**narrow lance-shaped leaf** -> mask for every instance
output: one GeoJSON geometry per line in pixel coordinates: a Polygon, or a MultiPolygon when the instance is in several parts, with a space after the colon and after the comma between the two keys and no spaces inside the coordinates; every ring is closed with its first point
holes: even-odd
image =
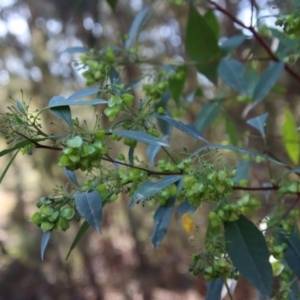
{"type": "Polygon", "coordinates": [[[75,174],[74,171],[71,171],[65,168],[65,173],[68,178],[74,185],[79,186],[79,183],[78,182],[75,174]]]}
{"type": "Polygon", "coordinates": [[[292,114],[288,108],[285,111],[285,121],[282,127],[282,131],[284,146],[287,153],[294,165],[297,165],[299,162],[300,147],[298,134],[296,122],[295,122],[292,114]]]}
{"type": "Polygon", "coordinates": [[[218,44],[218,40],[214,33],[213,29],[210,26],[206,21],[204,17],[200,15],[195,7],[192,4],[190,7],[186,31],[186,40],[185,45],[190,59],[196,62],[196,66],[199,72],[205,75],[211,81],[216,84],[217,80],[217,69],[220,58],[221,53],[218,44]]]}
{"type": "Polygon", "coordinates": [[[128,34],[130,36],[129,37],[125,42],[125,47],[126,49],[130,48],[136,39],[143,25],[144,26],[146,24],[150,16],[149,13],[150,6],[146,6],[138,13],[133,21],[128,34]]]}
{"type": "Polygon", "coordinates": [[[115,134],[130,138],[147,144],[157,145],[162,146],[169,147],[169,144],[168,144],[164,141],[161,139],[154,137],[153,136],[146,133],[137,131],[129,130],[114,130],[110,132],[115,134]]]}
{"type": "MultiPolygon", "coordinates": [[[[154,163],[156,156],[159,152],[161,148],[161,146],[159,145],[149,145],[146,152],[147,156],[148,159],[152,167],[154,166],[154,163]]],[[[162,138],[163,141],[167,141],[169,138],[169,136],[167,135],[162,138]]]]}
{"type": "Polygon", "coordinates": [[[100,225],[102,218],[102,201],[101,197],[97,191],[92,191],[94,192],[84,192],[75,196],[75,201],[77,210],[82,217],[94,228],[100,233],[101,229],[100,230],[100,225]]]}
{"type": "Polygon", "coordinates": [[[153,196],[161,190],[169,186],[174,183],[179,181],[182,177],[182,175],[171,175],[169,176],[165,176],[161,181],[157,182],[146,181],[137,189],[132,198],[127,208],[131,208],[136,203],[140,201],[144,201],[153,196]]]}
{"type": "Polygon", "coordinates": [[[247,120],[247,123],[251,126],[257,129],[260,133],[265,140],[265,132],[264,128],[266,121],[267,118],[269,114],[268,112],[257,117],[247,120]]]}
{"type": "Polygon", "coordinates": [[[78,98],[75,94],[70,97],[71,98],[65,99],[64,97],[60,96],[56,96],[52,98],[49,102],[49,105],[42,110],[44,110],[49,108],[52,109],[57,107],[72,106],[88,106],[101,104],[105,104],[109,103],[105,100],[101,99],[97,99],[82,101],[77,101],[82,97],[78,98]]]}
{"type": "MultiPolygon", "coordinates": [[[[81,90],[73,94],[65,100],[68,101],[73,102],[84,97],[85,97],[96,94],[100,91],[99,90],[98,88],[88,88],[81,90]]],[[[49,104],[50,106],[51,101],[50,99],[49,104]]],[[[61,97],[60,95],[59,97],[61,97]]]]}
{"type": "Polygon", "coordinates": [[[76,53],[89,53],[90,51],[91,50],[85,47],[70,47],[68,48],[63,51],[62,52],[62,53],[66,52],[71,54],[76,53]]]}
{"type": "Polygon", "coordinates": [[[44,255],[45,251],[50,239],[52,232],[53,231],[45,231],[42,236],[41,243],[41,257],[42,261],[44,259],[44,255]]]}
{"type": "Polygon", "coordinates": [[[246,36],[243,34],[238,34],[229,38],[221,44],[220,49],[221,47],[222,54],[226,55],[227,54],[233,50],[234,50],[240,46],[246,39],[246,36]]]}
{"type": "Polygon", "coordinates": [[[1,157],[9,153],[19,149],[27,146],[33,144],[33,140],[34,142],[38,142],[46,140],[50,138],[50,135],[49,137],[39,138],[30,140],[26,140],[19,142],[16,144],[11,148],[3,150],[0,153],[0,157],[1,157]]]}
{"type": "Polygon", "coordinates": [[[197,208],[198,207],[196,207],[192,205],[188,202],[188,199],[185,199],[177,208],[176,210],[180,218],[186,213],[193,214],[197,208]]]}
{"type": "Polygon", "coordinates": [[[73,250],[77,245],[89,228],[90,226],[88,222],[84,221],[77,233],[73,242],[71,245],[71,246],[66,257],[66,261],[67,260],[73,250]]]}
{"type": "Polygon", "coordinates": [[[289,239],[283,239],[283,242],[287,244],[289,246],[288,247],[285,252],[285,260],[289,267],[300,280],[300,244],[299,233],[296,225],[293,230],[291,235],[289,239]]]}
{"type": "Polygon", "coordinates": [[[198,129],[200,133],[202,133],[210,127],[219,115],[221,108],[220,101],[216,100],[209,100],[209,102],[204,105],[201,110],[196,119],[195,124],[196,128],[198,129]]]}
{"type": "Polygon", "coordinates": [[[203,17],[206,22],[210,27],[213,32],[215,37],[218,39],[219,39],[220,31],[219,23],[218,19],[212,10],[208,10],[203,16],[203,17]]]}
{"type": "Polygon", "coordinates": [[[196,139],[199,139],[205,142],[205,143],[209,143],[208,142],[197,129],[193,124],[191,124],[187,125],[183,123],[172,118],[170,115],[166,114],[161,115],[159,114],[155,114],[155,116],[156,118],[165,120],[167,122],[182,132],[196,139]]]}
{"type": "Polygon", "coordinates": [[[228,134],[230,143],[235,146],[238,146],[239,142],[236,130],[233,122],[226,116],[225,117],[225,123],[226,133],[228,134]]]}
{"type": "Polygon", "coordinates": [[[263,296],[269,297],[273,280],[272,269],[269,259],[269,254],[267,245],[264,236],[256,226],[249,220],[245,216],[241,215],[237,221],[229,222],[225,222],[225,246],[231,260],[240,273],[251,283],[252,283],[263,296]]]}
{"type": "Polygon", "coordinates": [[[253,101],[256,103],[264,99],[269,93],[272,88],[276,83],[281,75],[284,69],[284,64],[282,61],[276,62],[272,61],[269,66],[267,70],[262,76],[259,81],[253,93],[253,101]]]}
{"type": "Polygon", "coordinates": [[[73,126],[72,120],[71,111],[69,107],[70,106],[61,106],[57,107],[54,107],[50,108],[51,112],[58,117],[64,121],[71,127],[73,126]]]}
{"type": "Polygon", "coordinates": [[[205,298],[205,300],[220,300],[221,298],[221,294],[224,282],[225,281],[221,278],[219,278],[212,282],[209,282],[207,285],[208,290],[207,294],[205,298]]]}
{"type": "Polygon", "coordinates": [[[130,147],[128,153],[128,158],[130,165],[132,165],[133,167],[134,163],[134,152],[135,148],[134,147],[130,147]]]}
{"type": "Polygon", "coordinates": [[[159,207],[155,213],[154,218],[154,231],[151,238],[152,243],[156,249],[157,248],[158,248],[166,233],[168,224],[169,224],[173,210],[175,201],[177,199],[174,197],[170,197],[167,201],[166,205],[162,206],[162,205],[159,207]]]}
{"type": "Polygon", "coordinates": [[[20,150],[21,149],[18,149],[15,154],[14,154],[5,168],[3,172],[0,177],[0,184],[1,184],[5,176],[11,165],[15,159],[20,150]]]}
{"type": "Polygon", "coordinates": [[[113,10],[115,10],[115,8],[117,4],[118,0],[106,0],[106,1],[110,6],[112,9],[113,10]]]}
{"type": "Polygon", "coordinates": [[[175,77],[171,78],[169,81],[169,87],[171,95],[177,105],[178,106],[179,106],[181,97],[184,89],[184,85],[186,80],[187,74],[187,69],[184,65],[184,67],[179,67],[177,68],[175,77]]]}
{"type": "Polygon", "coordinates": [[[249,174],[249,169],[251,166],[252,162],[251,160],[245,161],[247,160],[239,160],[237,163],[236,171],[237,171],[236,177],[234,178],[234,182],[237,183],[241,180],[245,179],[248,180],[249,174]]]}
{"type": "Polygon", "coordinates": [[[246,71],[245,67],[242,63],[235,59],[231,58],[224,58],[220,63],[218,67],[218,73],[223,82],[235,90],[245,95],[247,94],[248,88],[248,82],[246,76],[246,71]]]}
{"type": "Polygon", "coordinates": [[[112,83],[119,84],[121,83],[121,77],[118,71],[113,67],[111,67],[110,76],[109,74],[110,78],[110,82],[112,83]]]}

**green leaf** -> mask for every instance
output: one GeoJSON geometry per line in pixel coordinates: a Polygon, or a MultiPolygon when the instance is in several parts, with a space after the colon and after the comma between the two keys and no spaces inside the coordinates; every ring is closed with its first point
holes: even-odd
{"type": "Polygon", "coordinates": [[[5,168],[3,172],[0,177],[0,184],[1,184],[5,176],[11,165],[16,157],[20,150],[21,149],[18,149],[15,154],[14,154],[5,168]]]}
{"type": "Polygon", "coordinates": [[[169,224],[173,210],[176,198],[174,196],[170,198],[169,198],[166,204],[167,205],[162,206],[162,204],[156,211],[154,217],[154,231],[151,238],[152,243],[156,249],[157,248],[158,248],[166,233],[168,224],[169,224]]]}
{"type": "Polygon", "coordinates": [[[253,102],[257,103],[264,99],[269,93],[272,88],[276,83],[281,75],[284,69],[284,62],[281,61],[277,62],[272,61],[269,66],[267,70],[262,76],[259,81],[253,93],[253,102]]]}
{"type": "Polygon", "coordinates": [[[281,45],[285,46],[289,51],[297,51],[297,50],[299,46],[299,40],[297,39],[291,39],[287,37],[285,33],[274,28],[269,28],[273,36],[279,39],[281,45]]]}
{"type": "Polygon", "coordinates": [[[196,66],[199,72],[203,74],[210,80],[215,84],[217,83],[217,69],[219,62],[221,54],[220,49],[218,45],[218,40],[214,33],[213,29],[211,27],[207,22],[204,17],[200,15],[195,7],[191,4],[189,12],[186,33],[186,40],[185,45],[190,59],[194,60],[197,64],[196,66]]]}
{"type": "Polygon", "coordinates": [[[259,153],[260,152],[253,151],[243,148],[230,145],[213,145],[211,144],[206,146],[201,147],[194,152],[191,156],[197,155],[202,152],[208,150],[217,149],[221,149],[239,152],[255,156],[259,156],[265,158],[265,159],[273,162],[281,166],[285,166],[287,165],[267,155],[259,153]]]}
{"type": "MultiPolygon", "coordinates": [[[[167,135],[171,136],[172,131],[172,127],[169,123],[162,119],[157,119],[157,122],[159,130],[165,135],[167,135]]],[[[158,102],[156,102],[155,107],[156,112],[159,107],[165,108],[164,109],[166,112],[167,110],[167,106],[169,101],[171,97],[170,93],[167,89],[163,94],[162,99],[158,102]]]]}
{"type": "Polygon", "coordinates": [[[193,124],[191,124],[187,125],[181,122],[176,120],[169,115],[167,114],[159,115],[161,114],[155,114],[154,116],[159,119],[163,119],[164,120],[182,132],[198,140],[201,140],[205,142],[205,143],[209,143],[202,135],[193,124]]]}
{"type": "Polygon", "coordinates": [[[208,129],[213,123],[216,119],[220,112],[221,108],[220,102],[217,98],[216,100],[209,100],[209,102],[204,105],[201,110],[196,119],[195,124],[196,128],[202,133],[208,129]]]}
{"type": "Polygon", "coordinates": [[[118,0],[106,0],[106,1],[112,9],[114,11],[117,4],[118,0]]]}
{"type": "Polygon", "coordinates": [[[40,138],[32,139],[31,141],[27,140],[26,140],[19,142],[16,144],[11,148],[3,150],[0,153],[0,157],[1,157],[9,153],[24,147],[29,145],[33,144],[33,141],[38,142],[46,140],[50,138],[51,137],[43,137],[45,138],[40,138]]]}
{"type": "Polygon", "coordinates": [[[245,95],[247,94],[248,90],[248,82],[246,76],[246,69],[244,65],[242,63],[235,59],[231,58],[224,58],[220,63],[218,67],[218,73],[221,78],[223,82],[235,90],[245,95]]]}
{"type": "MultiPolygon", "coordinates": [[[[146,152],[147,156],[148,159],[152,167],[154,167],[154,163],[156,155],[158,154],[161,148],[161,146],[159,145],[149,145],[146,152]]],[[[163,141],[167,141],[169,140],[169,136],[167,135],[163,137],[162,138],[163,141]]]]}
{"type": "Polygon", "coordinates": [[[224,280],[221,278],[219,278],[212,282],[208,282],[207,287],[208,291],[207,292],[207,296],[206,294],[205,300],[220,300],[221,298],[221,294],[224,283],[224,280]]]}
{"type": "Polygon", "coordinates": [[[298,278],[300,278],[300,246],[299,233],[297,227],[297,225],[295,225],[294,229],[289,239],[288,240],[284,239],[284,241],[288,246],[285,253],[285,260],[290,269],[291,269],[298,278]]]}
{"type": "Polygon", "coordinates": [[[75,196],[75,201],[77,210],[82,217],[94,228],[100,233],[101,232],[100,225],[102,218],[102,200],[100,194],[96,191],[92,191],[94,192],[84,192],[80,194],[75,196]]]}
{"type": "Polygon", "coordinates": [[[285,111],[285,121],[282,127],[283,142],[284,144],[285,149],[289,157],[293,163],[295,165],[299,164],[299,160],[300,148],[297,127],[296,123],[290,110],[287,108],[285,111]]]}
{"type": "Polygon", "coordinates": [[[130,165],[134,166],[132,165],[134,165],[134,152],[135,148],[134,147],[130,147],[129,150],[128,154],[128,158],[130,165]]]}
{"type": "Polygon", "coordinates": [[[239,142],[235,128],[233,122],[227,117],[225,117],[225,123],[226,131],[229,137],[230,143],[235,146],[236,146],[240,143],[239,142]]]}
{"type": "MultiPolygon", "coordinates": [[[[75,101],[84,97],[85,97],[99,93],[100,90],[97,88],[88,88],[81,90],[73,94],[65,100],[66,101],[75,102],[75,101]]],[[[51,103],[53,107],[56,97],[61,97],[62,98],[58,98],[58,102],[61,101],[63,101],[64,102],[64,98],[60,96],[57,96],[55,97],[53,97],[49,102],[49,106],[50,104],[51,103]],[[60,100],[61,99],[63,100],[60,100]]]]}
{"type": "Polygon", "coordinates": [[[288,300],[300,300],[300,290],[298,285],[298,281],[294,279],[296,279],[297,278],[292,278],[288,281],[291,282],[293,282],[290,287],[290,291],[288,300]]]}
{"type": "Polygon", "coordinates": [[[206,22],[210,27],[213,32],[215,37],[218,39],[220,34],[219,22],[216,16],[212,10],[208,10],[204,15],[203,17],[206,22]]]}
{"type": "Polygon", "coordinates": [[[68,179],[75,185],[79,187],[79,184],[76,177],[75,172],[69,170],[65,168],[65,173],[68,179]]]}
{"type": "Polygon", "coordinates": [[[125,47],[126,49],[130,48],[138,36],[139,33],[141,29],[148,21],[150,17],[150,6],[145,6],[136,16],[132,23],[128,34],[130,36],[129,37],[125,42],[125,47]]]}
{"type": "Polygon", "coordinates": [[[101,99],[96,99],[84,101],[78,101],[76,100],[86,96],[82,96],[82,95],[84,91],[85,90],[78,92],[73,95],[67,99],[61,96],[56,96],[52,98],[49,102],[49,105],[42,110],[44,110],[49,108],[51,109],[56,107],[69,106],[86,106],[102,104],[106,104],[109,102],[108,101],[101,99]]]}
{"type": "Polygon", "coordinates": [[[110,132],[115,134],[130,138],[147,144],[157,145],[162,146],[169,147],[169,144],[168,144],[164,141],[146,133],[137,131],[129,130],[114,130],[110,132]]]}
{"type": "Polygon", "coordinates": [[[180,180],[182,177],[182,175],[172,175],[168,176],[165,176],[161,181],[157,182],[146,181],[142,184],[139,187],[135,192],[127,208],[129,209],[130,208],[134,206],[134,204],[140,201],[144,201],[158,193],[161,190],[180,180]]]}
{"type": "Polygon", "coordinates": [[[194,206],[189,203],[188,199],[186,199],[177,207],[176,211],[178,214],[180,218],[186,213],[193,214],[197,208],[197,207],[194,206]]]}
{"type": "Polygon", "coordinates": [[[121,82],[121,77],[118,71],[113,67],[111,67],[110,74],[110,81],[111,83],[120,84],[121,82]]]}
{"type": "Polygon", "coordinates": [[[238,34],[229,38],[225,41],[222,43],[220,47],[223,55],[226,55],[237,48],[246,40],[246,36],[243,34],[238,34]]]}
{"type": "Polygon", "coordinates": [[[245,216],[241,215],[237,221],[227,222],[224,224],[225,228],[225,246],[231,260],[240,273],[251,283],[252,283],[263,296],[269,297],[273,280],[272,269],[269,259],[269,254],[267,245],[264,236],[256,226],[248,219],[245,216]]]}
{"type": "Polygon", "coordinates": [[[50,108],[51,112],[58,117],[64,121],[71,127],[73,126],[72,120],[71,111],[69,107],[70,106],[61,106],[57,107],[54,107],[50,108]]]}
{"type": "Polygon", "coordinates": [[[265,132],[264,128],[266,121],[267,118],[269,114],[268,112],[257,117],[247,120],[247,124],[248,124],[253,127],[257,129],[260,133],[265,140],[265,132]]]}
{"type": "Polygon", "coordinates": [[[90,53],[90,49],[89,49],[85,47],[70,47],[68,48],[63,51],[62,52],[62,53],[66,52],[71,54],[76,53],[90,53]]]}
{"type": "Polygon", "coordinates": [[[71,245],[71,246],[66,257],[66,261],[70,255],[72,251],[77,245],[81,239],[87,231],[88,230],[90,226],[88,222],[86,221],[84,221],[77,233],[73,242],[71,245]]]}
{"type": "Polygon", "coordinates": [[[252,162],[250,159],[249,161],[243,160],[239,160],[237,163],[236,171],[237,171],[236,177],[234,178],[234,182],[237,183],[241,180],[245,179],[248,180],[249,174],[249,168],[251,167],[252,163],[252,162]]]}
{"type": "Polygon", "coordinates": [[[177,107],[179,106],[181,97],[183,92],[186,79],[187,75],[187,68],[184,66],[180,67],[178,67],[176,71],[177,74],[181,74],[182,75],[178,78],[175,77],[170,79],[169,82],[169,87],[171,95],[177,105],[177,107]]]}
{"type": "Polygon", "coordinates": [[[52,231],[45,231],[42,236],[41,243],[41,259],[43,260],[44,258],[44,254],[49,241],[52,233],[52,231]]]}
{"type": "Polygon", "coordinates": [[[18,109],[22,114],[26,115],[26,112],[24,108],[22,103],[18,100],[16,100],[17,107],[18,109]]]}

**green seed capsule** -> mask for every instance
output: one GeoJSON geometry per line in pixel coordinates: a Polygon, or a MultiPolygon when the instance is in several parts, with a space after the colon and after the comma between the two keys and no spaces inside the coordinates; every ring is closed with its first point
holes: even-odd
{"type": "Polygon", "coordinates": [[[75,213],[75,210],[72,208],[65,208],[60,212],[60,216],[66,219],[66,220],[70,220],[74,217],[75,213]]]}
{"type": "Polygon", "coordinates": [[[59,211],[55,211],[54,213],[47,218],[49,222],[53,223],[54,222],[56,221],[59,215],[59,211]]]}
{"type": "Polygon", "coordinates": [[[67,145],[71,148],[80,148],[82,146],[83,142],[82,138],[79,136],[75,136],[74,138],[67,141],[67,145]]]}
{"type": "Polygon", "coordinates": [[[41,224],[41,228],[45,233],[45,231],[49,231],[53,229],[55,225],[54,223],[46,222],[42,222],[41,224]]]}
{"type": "Polygon", "coordinates": [[[29,221],[34,223],[38,225],[40,225],[42,221],[42,219],[39,212],[35,212],[32,216],[29,221]]]}
{"type": "Polygon", "coordinates": [[[48,217],[52,215],[54,212],[53,208],[52,208],[48,206],[42,206],[40,209],[40,214],[48,217]]]}

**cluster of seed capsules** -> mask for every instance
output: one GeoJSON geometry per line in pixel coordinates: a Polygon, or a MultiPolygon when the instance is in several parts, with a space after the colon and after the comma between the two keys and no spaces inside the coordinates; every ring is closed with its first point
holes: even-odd
{"type": "Polygon", "coordinates": [[[209,213],[209,217],[210,223],[213,227],[216,227],[223,224],[225,222],[232,222],[238,220],[240,215],[242,214],[242,208],[239,204],[229,203],[231,204],[226,204],[220,207],[217,211],[213,211],[209,213]]]}
{"type": "Polygon", "coordinates": [[[222,253],[216,253],[219,251],[205,251],[199,254],[191,256],[191,262],[189,270],[192,274],[199,277],[199,276],[203,277],[207,281],[214,281],[219,278],[227,278],[238,279],[240,275],[232,263],[232,261],[222,253]]]}
{"type": "Polygon", "coordinates": [[[199,207],[202,202],[207,200],[218,201],[231,193],[234,182],[233,178],[236,176],[236,170],[229,171],[225,169],[216,170],[213,164],[204,164],[195,170],[192,164],[192,158],[182,160],[178,165],[162,160],[158,161],[158,167],[160,171],[180,172],[180,171],[184,173],[182,181],[182,188],[179,195],[184,195],[192,206],[199,207]]]}
{"type": "MultiPolygon", "coordinates": [[[[30,219],[30,221],[38,225],[44,232],[53,230],[56,231],[66,231],[70,226],[70,222],[75,216],[76,212],[72,204],[63,205],[65,199],[61,199],[58,201],[53,198],[49,197],[42,197],[37,204],[39,211],[34,213],[30,219]]],[[[75,203],[72,200],[71,203],[75,203]]]]}
{"type": "Polygon", "coordinates": [[[106,134],[106,130],[100,129],[93,133],[94,137],[93,142],[88,142],[83,140],[81,136],[77,135],[72,138],[67,140],[66,146],[63,150],[59,158],[59,166],[65,167],[69,170],[74,171],[79,169],[83,171],[89,170],[94,167],[100,167],[101,156],[108,153],[108,149],[104,141],[106,134]]]}
{"type": "Polygon", "coordinates": [[[292,13],[294,14],[289,14],[282,17],[276,20],[275,24],[279,26],[283,27],[283,30],[289,38],[295,39],[300,37],[300,17],[299,13],[292,13]]]}
{"type": "Polygon", "coordinates": [[[105,49],[98,52],[92,49],[89,53],[82,55],[80,58],[83,68],[86,68],[82,75],[85,77],[87,86],[90,86],[98,82],[104,81],[110,73],[112,67],[116,60],[115,54],[111,47],[105,49]]]}

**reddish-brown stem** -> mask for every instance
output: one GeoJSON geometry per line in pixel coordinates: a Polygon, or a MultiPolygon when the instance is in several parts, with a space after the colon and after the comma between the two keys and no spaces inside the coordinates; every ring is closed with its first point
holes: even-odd
{"type": "Polygon", "coordinates": [[[275,186],[261,187],[245,187],[237,186],[233,186],[233,190],[237,190],[252,191],[261,191],[278,190],[279,188],[279,186],[277,186],[273,185],[275,186]]]}
{"type": "MultiPolygon", "coordinates": [[[[228,11],[217,3],[213,1],[209,0],[206,1],[209,3],[216,8],[215,9],[221,12],[231,19],[233,22],[246,29],[250,31],[256,39],[258,41],[268,54],[272,60],[277,61],[279,61],[278,57],[274,54],[269,46],[260,34],[255,30],[253,26],[247,26],[228,11]]],[[[289,65],[285,64],[284,68],[288,73],[298,81],[300,82],[300,76],[292,69],[291,69],[289,65]]]]}

